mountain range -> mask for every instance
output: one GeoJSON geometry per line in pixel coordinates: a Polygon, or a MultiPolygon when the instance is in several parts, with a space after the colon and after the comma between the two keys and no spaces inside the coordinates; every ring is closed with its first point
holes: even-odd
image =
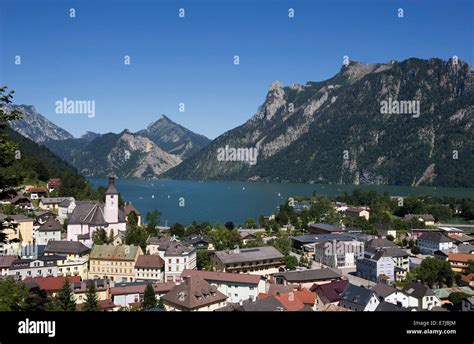
{"type": "Polygon", "coordinates": [[[473,186],[474,175],[473,144],[474,100],[474,78],[472,68],[464,61],[432,59],[426,60],[411,58],[400,62],[365,64],[353,61],[344,66],[331,78],[324,81],[284,86],[279,82],[272,83],[263,103],[252,117],[242,125],[226,132],[212,141],[183,127],[164,116],[144,129],[135,133],[125,130],[120,133],[97,134],[90,132],[77,139],[35,112],[33,107],[23,106],[25,118],[11,128],[23,135],[44,145],[77,168],[86,177],[104,177],[112,173],[122,178],[150,178],[163,177],[179,179],[254,180],[282,182],[455,186],[473,186]],[[225,160],[218,154],[224,150],[254,150],[257,154],[256,164],[227,155],[225,160]]]}
{"type": "Polygon", "coordinates": [[[79,138],[75,138],[65,130],[58,127],[36,111],[33,106],[16,105],[11,108],[14,108],[22,114],[22,119],[13,122],[11,128],[26,137],[45,146],[57,155],[71,164],[83,175],[87,177],[105,177],[112,174],[122,178],[156,178],[169,169],[181,163],[183,159],[193,154],[210,142],[205,136],[194,133],[173,121],[164,115],[143,130],[133,133],[126,129],[120,133],[114,133],[100,134],[92,132],[88,132],[79,138]]]}
{"type": "Polygon", "coordinates": [[[365,64],[354,62],[344,65],[338,73],[328,80],[284,87],[279,81],[272,84],[263,104],[246,123],[221,135],[204,148],[181,164],[166,172],[163,176],[178,179],[231,179],[288,182],[362,184],[473,186],[474,174],[474,142],[473,138],[474,104],[474,80],[472,68],[466,63],[459,60],[422,59],[411,58],[401,62],[393,61],[380,64],[365,64]],[[258,158],[256,165],[244,161],[224,161],[218,158],[218,151],[226,147],[236,149],[257,148],[258,158]],[[383,102],[393,104],[393,100],[407,102],[419,107],[419,113],[405,114],[394,111],[383,111],[383,102]]]}

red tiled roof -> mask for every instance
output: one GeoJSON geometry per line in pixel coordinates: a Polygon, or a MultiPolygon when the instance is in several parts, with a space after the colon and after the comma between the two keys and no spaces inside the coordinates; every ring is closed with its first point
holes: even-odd
{"type": "Polygon", "coordinates": [[[330,302],[328,303],[336,302],[340,300],[340,296],[349,282],[346,280],[340,280],[320,285],[314,284],[309,290],[316,292],[320,296],[321,300],[325,303],[330,302]]]}
{"type": "Polygon", "coordinates": [[[471,273],[467,275],[463,277],[462,276],[462,280],[467,281],[465,282],[469,282],[474,281],[474,273],[471,273]]]}
{"type": "MultiPolygon", "coordinates": [[[[141,282],[141,284],[113,287],[110,289],[111,295],[115,295],[140,294],[143,294],[145,290],[147,284],[141,282]]],[[[166,282],[164,283],[156,283],[152,284],[156,294],[157,293],[162,294],[171,291],[176,284],[173,282],[166,282]]]]}
{"type": "Polygon", "coordinates": [[[66,280],[67,279],[71,284],[80,282],[81,280],[80,276],[74,276],[70,277],[38,277],[31,279],[34,281],[39,285],[40,289],[42,289],[48,292],[52,292],[61,290],[66,280]]]}
{"type": "Polygon", "coordinates": [[[27,192],[32,193],[44,192],[45,194],[47,191],[47,189],[45,188],[38,188],[32,187],[34,188],[29,188],[27,191],[27,192]]]}
{"type": "Polygon", "coordinates": [[[453,262],[462,262],[466,263],[471,260],[474,261],[474,254],[464,253],[449,253],[448,257],[448,261],[453,262]]]}
{"type": "Polygon", "coordinates": [[[296,290],[281,294],[271,295],[263,293],[259,293],[258,298],[260,300],[270,298],[274,298],[278,300],[283,306],[287,311],[298,311],[304,309],[305,305],[309,305],[314,306],[316,298],[316,294],[306,289],[301,290],[296,290]]]}
{"type": "Polygon", "coordinates": [[[47,186],[51,188],[58,187],[61,185],[61,179],[59,178],[51,178],[52,179],[49,179],[47,184],[49,185],[47,186]]]}
{"type": "Polygon", "coordinates": [[[189,276],[198,276],[202,278],[207,281],[213,281],[235,282],[239,283],[258,284],[261,279],[261,275],[243,274],[237,273],[215,272],[208,271],[202,270],[195,270],[185,269],[181,274],[182,277],[189,276]]]}
{"type": "Polygon", "coordinates": [[[127,216],[132,212],[134,212],[138,217],[140,214],[140,212],[135,208],[131,202],[127,203],[126,203],[124,207],[124,213],[125,217],[129,217],[127,216]]]}
{"type": "Polygon", "coordinates": [[[159,269],[164,267],[164,262],[162,258],[158,255],[139,255],[135,264],[135,268],[155,269],[159,269]]]}
{"type": "Polygon", "coordinates": [[[299,290],[294,292],[296,297],[300,300],[305,304],[314,305],[316,300],[316,293],[312,292],[305,288],[301,290],[299,290]]]}
{"type": "MultiPolygon", "coordinates": [[[[111,299],[108,299],[104,300],[100,300],[98,301],[98,305],[101,311],[102,310],[112,309],[118,306],[116,305],[115,305],[111,299]]],[[[83,303],[76,305],[76,309],[80,311],[81,310],[83,309],[85,304],[83,303]]]]}
{"type": "Polygon", "coordinates": [[[275,284],[273,283],[269,285],[268,292],[269,295],[275,295],[278,293],[286,293],[292,291],[293,291],[299,288],[299,285],[293,284],[285,285],[279,284],[275,284]]]}

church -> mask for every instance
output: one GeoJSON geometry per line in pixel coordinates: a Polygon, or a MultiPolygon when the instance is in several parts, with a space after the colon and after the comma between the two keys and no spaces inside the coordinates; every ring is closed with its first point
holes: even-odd
{"type": "Polygon", "coordinates": [[[99,228],[104,228],[109,237],[112,231],[115,238],[120,233],[125,233],[126,229],[126,222],[124,212],[119,206],[119,194],[115,186],[115,177],[109,177],[108,187],[106,191],[105,204],[98,201],[75,201],[71,204],[72,212],[68,217],[67,234],[67,240],[72,241],[80,241],[90,248],[92,245],[92,235],[95,230],[99,228]]]}

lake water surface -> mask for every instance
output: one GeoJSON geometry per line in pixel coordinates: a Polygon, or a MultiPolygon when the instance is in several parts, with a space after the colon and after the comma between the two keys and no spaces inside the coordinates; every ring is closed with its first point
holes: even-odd
{"type": "MultiPolygon", "coordinates": [[[[116,187],[126,201],[131,201],[144,217],[147,212],[157,209],[162,213],[161,220],[161,225],[170,225],[176,222],[180,222],[186,225],[190,224],[193,220],[199,221],[221,222],[232,221],[237,224],[243,223],[247,217],[253,217],[256,221],[259,215],[268,215],[274,212],[276,208],[291,196],[300,195],[311,195],[315,193],[333,196],[341,194],[345,191],[349,193],[356,188],[386,192],[393,196],[422,195],[462,197],[469,197],[474,198],[474,188],[452,188],[381,186],[328,185],[322,184],[288,184],[232,181],[191,181],[169,180],[116,180],[116,187]]],[[[107,185],[107,179],[89,179],[93,186],[107,185]]]]}

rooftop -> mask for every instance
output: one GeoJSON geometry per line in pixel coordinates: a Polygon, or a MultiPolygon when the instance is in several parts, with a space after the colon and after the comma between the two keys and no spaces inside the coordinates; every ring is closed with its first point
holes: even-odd
{"type": "Polygon", "coordinates": [[[406,294],[412,296],[418,299],[420,299],[425,296],[433,296],[435,295],[431,289],[427,287],[420,283],[414,282],[410,282],[401,290],[406,294]]]}
{"type": "Polygon", "coordinates": [[[110,245],[94,245],[90,254],[90,259],[109,260],[134,260],[137,255],[142,250],[138,246],[130,245],[122,245],[118,246],[110,245]]]}
{"type": "Polygon", "coordinates": [[[56,220],[53,216],[49,216],[51,217],[48,217],[45,223],[41,225],[38,229],[39,232],[46,232],[57,231],[61,231],[63,227],[62,226],[59,222],[60,221],[56,220]]]}
{"type": "Polygon", "coordinates": [[[186,277],[184,282],[179,285],[177,285],[169,292],[162,297],[163,300],[175,305],[188,309],[194,309],[203,307],[226,300],[227,296],[218,291],[216,286],[211,285],[200,277],[196,276],[186,277]]]}
{"type": "Polygon", "coordinates": [[[209,282],[213,281],[228,282],[240,283],[251,284],[255,284],[257,285],[260,281],[262,277],[259,275],[243,274],[220,272],[216,272],[201,270],[195,270],[185,269],[181,274],[182,277],[191,276],[198,276],[205,280],[209,282]]]}
{"type": "Polygon", "coordinates": [[[266,260],[280,260],[284,258],[283,254],[282,254],[275,248],[271,246],[264,246],[262,247],[248,248],[232,250],[222,251],[215,252],[216,257],[224,264],[240,263],[247,262],[252,262],[266,260]]]}
{"type": "Polygon", "coordinates": [[[423,240],[438,243],[449,242],[453,242],[454,240],[440,232],[425,232],[418,237],[418,240],[423,240]]]}
{"type": "Polygon", "coordinates": [[[307,282],[325,280],[338,279],[342,277],[341,275],[333,270],[328,268],[322,269],[312,269],[296,271],[290,271],[281,273],[277,273],[273,274],[273,277],[280,277],[284,278],[287,282],[307,282]]]}
{"type": "Polygon", "coordinates": [[[354,303],[361,306],[366,306],[370,300],[374,292],[373,290],[351,284],[348,284],[341,296],[341,300],[343,300],[354,303]]]}
{"type": "Polygon", "coordinates": [[[135,264],[135,268],[150,269],[159,269],[163,268],[165,263],[162,258],[158,255],[140,255],[137,260],[135,264]]]}
{"type": "Polygon", "coordinates": [[[82,243],[77,241],[65,241],[67,240],[60,241],[50,240],[47,244],[44,251],[46,253],[69,254],[83,254],[89,251],[90,249],[82,243]]]}

